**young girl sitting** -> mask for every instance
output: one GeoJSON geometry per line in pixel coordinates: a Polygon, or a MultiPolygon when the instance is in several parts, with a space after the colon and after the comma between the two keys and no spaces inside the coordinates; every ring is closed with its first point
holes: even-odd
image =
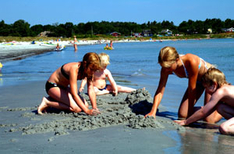
{"type": "MultiPolygon", "coordinates": [[[[99,55],[101,62],[101,64],[102,68],[94,73],[93,83],[94,87],[94,88],[96,95],[100,95],[112,93],[116,96],[118,93],[119,92],[124,92],[129,93],[136,90],[136,89],[131,88],[117,85],[113,77],[112,76],[111,72],[106,68],[110,63],[109,55],[106,54],[106,53],[103,53],[99,54],[99,55]],[[109,80],[110,84],[106,84],[106,78],[109,80]]],[[[80,87],[79,91],[82,92],[86,83],[86,79],[84,79],[81,84],[80,87]]]]}

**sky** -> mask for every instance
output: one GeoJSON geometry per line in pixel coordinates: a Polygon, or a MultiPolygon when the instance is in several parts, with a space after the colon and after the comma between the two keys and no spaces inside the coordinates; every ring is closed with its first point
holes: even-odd
{"type": "Polygon", "coordinates": [[[84,23],[97,21],[99,22],[103,21],[116,22],[134,22],[140,24],[156,21],[157,22],[167,21],[172,22],[177,26],[184,21],[192,20],[194,21],[199,20],[204,21],[207,19],[211,19],[216,18],[225,21],[226,19],[230,19],[234,20],[234,0],[9,0],[1,0],[0,17],[0,21],[3,21],[7,24],[12,24],[16,21],[21,19],[30,24],[30,26],[40,24],[44,25],[63,24],[67,22],[71,22],[74,24],[84,23]]]}

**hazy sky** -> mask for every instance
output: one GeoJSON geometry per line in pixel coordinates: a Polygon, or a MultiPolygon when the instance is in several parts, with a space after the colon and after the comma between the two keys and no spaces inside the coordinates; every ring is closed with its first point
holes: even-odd
{"type": "Polygon", "coordinates": [[[194,21],[199,20],[218,18],[224,21],[228,18],[234,20],[234,0],[9,0],[1,0],[0,21],[4,20],[6,24],[11,24],[20,19],[24,20],[32,26],[38,24],[46,25],[47,24],[64,24],[67,22],[71,22],[74,24],[91,22],[96,21],[106,21],[135,22],[139,24],[146,23],[150,21],[162,22],[163,20],[173,22],[178,26],[183,21],[187,21],[190,19],[194,21]]]}

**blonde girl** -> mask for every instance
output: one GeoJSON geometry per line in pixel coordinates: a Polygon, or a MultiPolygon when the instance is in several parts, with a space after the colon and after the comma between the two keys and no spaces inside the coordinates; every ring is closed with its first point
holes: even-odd
{"type": "MultiPolygon", "coordinates": [[[[154,96],[153,105],[151,111],[144,117],[151,116],[155,117],[157,109],[162,99],[168,78],[172,74],[176,75],[181,78],[188,78],[188,87],[185,92],[180,105],[178,112],[178,118],[187,118],[193,114],[197,109],[193,107],[202,94],[204,90],[204,88],[201,83],[201,78],[207,71],[210,67],[214,67],[209,63],[208,63],[199,57],[195,55],[189,53],[185,55],[179,55],[174,47],[166,46],[160,50],[158,58],[158,62],[161,66],[161,70],[159,84],[154,96]]],[[[214,123],[220,120],[221,116],[216,111],[205,119],[207,122],[214,123]]],[[[209,101],[210,97],[209,93],[205,93],[204,105],[209,101]]]]}
{"type": "MultiPolygon", "coordinates": [[[[111,73],[107,68],[107,67],[110,63],[110,59],[108,54],[104,53],[100,53],[99,55],[101,62],[101,64],[102,68],[94,73],[94,76],[93,83],[96,95],[102,95],[111,93],[115,95],[115,96],[120,92],[129,93],[136,90],[137,89],[135,89],[128,87],[117,85],[111,73]],[[106,82],[106,79],[108,79],[110,83],[111,84],[107,84],[106,82]]],[[[80,92],[83,91],[84,87],[86,83],[86,82],[85,78],[82,82],[79,90],[80,92]]]]}

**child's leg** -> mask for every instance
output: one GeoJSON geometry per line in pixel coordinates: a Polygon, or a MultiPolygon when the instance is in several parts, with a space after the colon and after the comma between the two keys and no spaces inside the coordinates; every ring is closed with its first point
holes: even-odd
{"type": "Polygon", "coordinates": [[[182,98],[180,106],[178,112],[178,118],[184,118],[182,119],[187,118],[188,114],[187,116],[188,112],[188,89],[187,89],[184,94],[183,98],[182,98]]]}
{"type": "MultiPolygon", "coordinates": [[[[192,115],[188,115],[189,104],[188,91],[188,87],[187,90],[186,90],[181,102],[178,113],[178,117],[181,118],[189,118],[187,117],[192,115]]],[[[197,110],[197,106],[196,109],[194,106],[199,98],[200,98],[204,90],[205,89],[201,86],[199,85],[201,84],[197,84],[196,87],[196,96],[195,100],[196,99],[194,104],[192,104],[194,109],[193,113],[189,113],[192,114],[197,110]]]]}
{"type": "Polygon", "coordinates": [[[234,117],[230,119],[223,123],[219,126],[219,130],[221,134],[232,135],[234,135],[234,117]]]}
{"type": "MultiPolygon", "coordinates": [[[[217,110],[215,110],[215,111],[205,118],[204,120],[209,123],[215,123],[219,121],[220,121],[220,120],[222,117],[223,116],[219,114],[217,110]]],[[[206,92],[205,91],[204,102],[204,107],[207,103],[207,101],[208,103],[211,97],[211,95],[206,92]]]]}
{"type": "Polygon", "coordinates": [[[132,93],[130,92],[135,91],[137,90],[129,87],[126,87],[117,85],[118,91],[119,92],[132,93]]]}
{"type": "Polygon", "coordinates": [[[52,107],[62,110],[70,110],[71,108],[67,105],[60,103],[56,101],[54,101],[49,98],[44,97],[43,96],[42,101],[38,108],[37,112],[42,115],[44,110],[46,110],[46,108],[51,107],[52,107]]]}
{"type": "Polygon", "coordinates": [[[102,90],[100,90],[96,87],[94,85],[94,90],[96,94],[96,95],[100,95],[109,94],[110,92],[110,91],[106,89],[102,90]]]}
{"type": "Polygon", "coordinates": [[[234,108],[230,106],[220,102],[217,106],[217,110],[225,119],[229,119],[233,117],[234,117],[234,108]]]}
{"type": "MultiPolygon", "coordinates": [[[[78,112],[82,111],[80,107],[77,105],[72,96],[67,89],[65,89],[58,87],[55,87],[51,88],[48,92],[49,96],[53,98],[56,101],[51,101],[47,99],[49,101],[45,101],[44,104],[47,104],[45,105],[49,106],[59,109],[64,110],[68,110],[79,113],[78,112]]],[[[82,101],[85,103],[83,99],[82,101]]]]}
{"type": "MultiPolygon", "coordinates": [[[[132,93],[130,92],[137,90],[129,87],[127,87],[117,85],[118,92],[119,92],[132,93]]],[[[106,91],[107,90],[111,92],[114,90],[112,86],[111,85],[107,85],[106,91]]]]}

